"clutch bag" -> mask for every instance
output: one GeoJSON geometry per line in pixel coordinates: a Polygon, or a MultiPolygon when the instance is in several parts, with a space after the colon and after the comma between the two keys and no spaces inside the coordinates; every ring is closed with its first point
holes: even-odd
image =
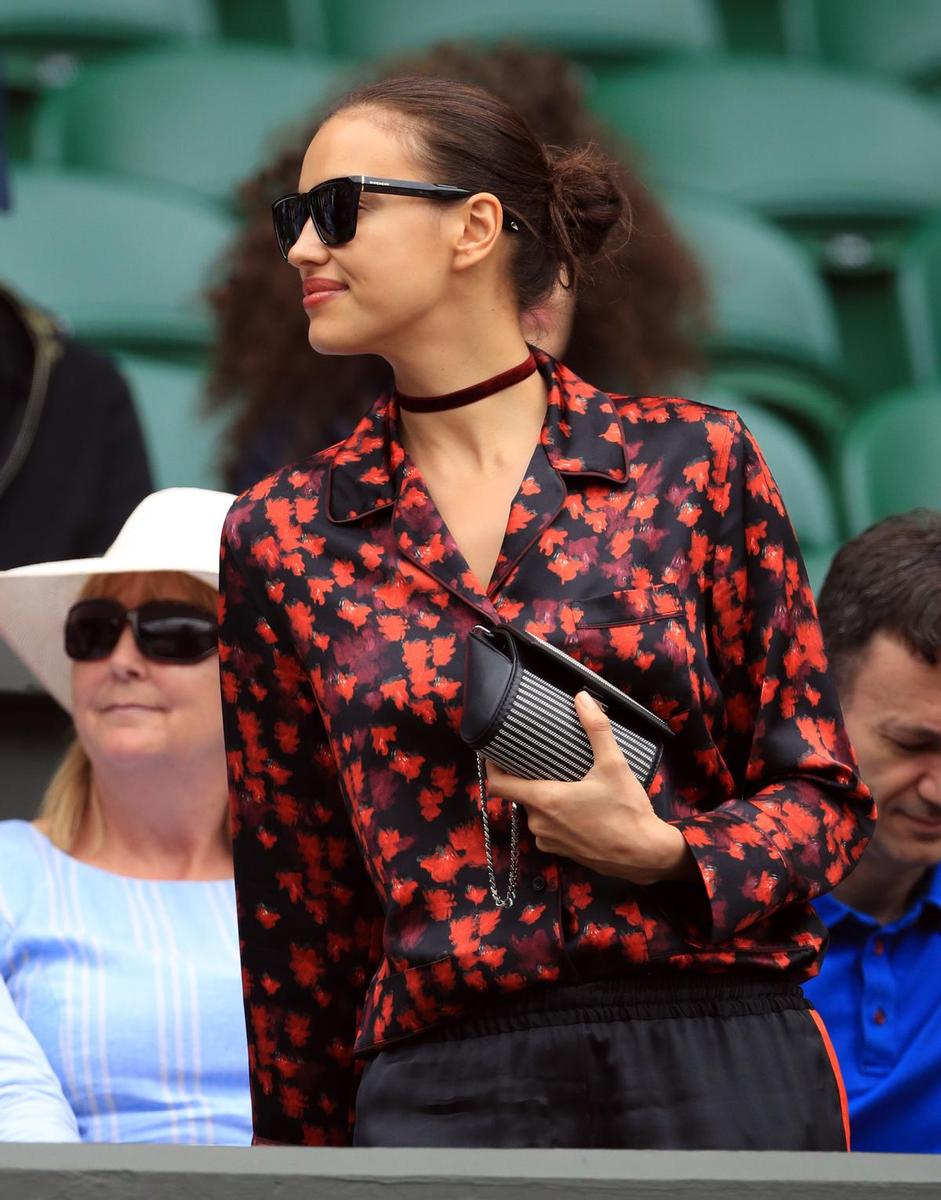
{"type": "Polygon", "coordinates": [[[649,787],[658,767],[666,739],[673,733],[664,721],[583,664],[544,640],[505,623],[492,628],[476,625],[467,638],[461,738],[477,752],[484,837],[491,893],[498,907],[510,907],[515,899],[518,862],[518,817],[515,804],[511,805],[509,885],[506,895],[501,897],[496,884],[482,760],[484,756],[509,772],[525,779],[580,780],[594,764],[590,742],[577,716],[573,697],[581,690],[587,691],[607,713],[616,742],[645,790],[649,787]]]}
{"type": "Polygon", "coordinates": [[[540,638],[504,623],[492,629],[477,625],[467,638],[463,712],[460,736],[470,747],[522,779],[580,780],[594,765],[590,742],[579,721],[573,699],[579,690],[587,691],[607,713],[615,739],[636,776],[647,790],[659,765],[664,742],[673,733],[664,721],[580,662],[540,638]]]}

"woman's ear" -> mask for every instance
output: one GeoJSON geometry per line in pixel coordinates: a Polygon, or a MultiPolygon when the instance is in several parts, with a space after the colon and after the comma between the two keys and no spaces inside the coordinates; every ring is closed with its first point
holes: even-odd
{"type": "Polygon", "coordinates": [[[482,192],[474,195],[464,202],[454,214],[460,219],[454,243],[455,258],[454,263],[455,269],[462,270],[477,264],[492,252],[503,229],[503,211],[501,203],[494,194],[482,192]]]}

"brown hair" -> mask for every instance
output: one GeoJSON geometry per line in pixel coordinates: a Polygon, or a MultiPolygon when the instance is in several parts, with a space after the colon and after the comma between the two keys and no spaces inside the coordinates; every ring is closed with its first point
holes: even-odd
{"type": "Polygon", "coordinates": [[[915,656],[933,665],[941,660],[941,512],[922,508],[885,518],[845,544],[835,556],[821,590],[818,607],[828,654],[838,686],[847,696],[854,683],[862,653],[876,632],[883,632],[901,641],[915,656]]]}
{"type": "MultiPolygon", "coordinates": [[[[613,160],[612,170],[631,213],[631,238],[610,237],[605,251],[584,274],[576,294],[573,329],[563,358],[573,370],[602,389],[650,394],[674,386],[679,375],[700,367],[695,334],[705,323],[705,287],[700,269],[631,163],[631,155],[586,108],[580,76],[565,58],[506,45],[487,51],[449,43],[378,69],[386,76],[415,75],[466,81],[492,91],[520,114],[541,142],[560,147],[600,146],[613,160]]],[[[269,205],[276,196],[295,190],[312,125],[293,131],[283,149],[241,187],[239,199],[247,223],[229,249],[225,278],[210,296],[218,328],[209,387],[209,405],[233,409],[221,465],[229,486],[238,491],[277,466],[307,456],[349,430],[371,401],[392,382],[386,362],[373,356],[329,357],[314,353],[307,342],[307,319],[299,303],[296,273],[286,268],[274,244],[269,205]]],[[[487,189],[501,194],[488,174],[487,189]]]]}
{"type": "Polygon", "coordinates": [[[472,192],[493,192],[521,228],[514,238],[513,277],[520,310],[530,309],[549,295],[561,275],[569,286],[576,285],[583,261],[592,259],[601,249],[609,233],[621,220],[626,204],[610,164],[591,146],[570,149],[542,146],[521,116],[493,93],[478,86],[445,79],[408,75],[376,82],[354,91],[333,109],[327,119],[351,110],[372,109],[399,118],[398,129],[429,177],[472,192]]]}
{"type": "MultiPolygon", "coordinates": [[[[93,771],[87,752],[79,739],[75,737],[45,790],[38,815],[51,842],[64,852],[71,852],[89,809],[100,837],[100,828],[94,806],[93,771]]],[[[88,599],[121,595],[127,585],[146,580],[146,599],[175,598],[203,606],[215,613],[218,603],[218,593],[209,584],[185,572],[154,572],[150,573],[119,573],[90,576],[76,599],[88,599]]]]}

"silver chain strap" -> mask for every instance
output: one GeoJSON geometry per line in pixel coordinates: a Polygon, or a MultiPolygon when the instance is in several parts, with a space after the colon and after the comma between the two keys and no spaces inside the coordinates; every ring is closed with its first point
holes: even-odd
{"type": "Polygon", "coordinates": [[[482,755],[478,754],[477,761],[480,790],[480,804],[484,838],[486,861],[491,895],[497,907],[509,909],[515,903],[518,878],[519,852],[519,822],[516,802],[510,802],[510,860],[508,874],[506,895],[501,897],[497,886],[492,849],[491,832],[487,804],[488,793],[482,755]]]}

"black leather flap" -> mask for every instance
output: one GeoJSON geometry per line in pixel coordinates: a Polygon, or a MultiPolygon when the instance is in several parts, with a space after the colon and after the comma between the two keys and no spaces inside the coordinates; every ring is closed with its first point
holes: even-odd
{"type": "Polygon", "coordinates": [[[519,668],[514,643],[509,639],[499,636],[482,626],[476,626],[467,637],[462,719],[460,732],[462,739],[473,748],[483,747],[490,740],[503,719],[503,715],[512,702],[516,687],[519,668]]]}

